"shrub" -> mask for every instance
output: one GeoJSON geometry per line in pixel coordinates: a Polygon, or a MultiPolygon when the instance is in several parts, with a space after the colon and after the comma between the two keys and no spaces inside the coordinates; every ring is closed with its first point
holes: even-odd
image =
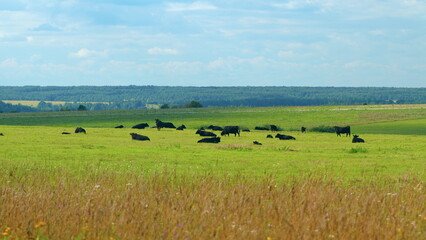
{"type": "Polygon", "coordinates": [[[330,126],[321,125],[321,126],[314,127],[310,129],[310,131],[315,132],[321,132],[330,133],[334,133],[335,131],[334,127],[330,126]]]}

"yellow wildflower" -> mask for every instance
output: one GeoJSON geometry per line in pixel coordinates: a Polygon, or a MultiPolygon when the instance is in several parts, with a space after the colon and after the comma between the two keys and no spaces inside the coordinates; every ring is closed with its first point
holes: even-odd
{"type": "Polygon", "coordinates": [[[0,234],[3,236],[8,236],[10,234],[6,232],[4,232],[0,234]]]}

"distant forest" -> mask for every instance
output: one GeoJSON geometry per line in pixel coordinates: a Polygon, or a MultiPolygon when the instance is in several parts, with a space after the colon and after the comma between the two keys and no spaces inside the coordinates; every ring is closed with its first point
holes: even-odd
{"type": "Polygon", "coordinates": [[[191,87],[145,86],[93,86],[47,87],[36,86],[10,87],[0,87],[0,100],[24,100],[47,101],[64,101],[69,103],[58,106],[43,102],[35,108],[7,104],[0,102],[0,111],[9,112],[77,110],[83,102],[86,110],[133,109],[145,109],[149,104],[166,105],[172,107],[181,107],[192,100],[201,103],[203,107],[255,106],[298,106],[321,105],[349,105],[372,104],[426,104],[426,88],[390,88],[368,87],[240,87],[191,87]]]}

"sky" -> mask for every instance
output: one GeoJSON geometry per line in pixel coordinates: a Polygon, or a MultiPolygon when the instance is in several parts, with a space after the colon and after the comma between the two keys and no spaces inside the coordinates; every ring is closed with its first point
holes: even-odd
{"type": "Polygon", "coordinates": [[[0,86],[39,85],[43,86],[116,85],[203,86],[298,86],[375,87],[426,87],[426,0],[212,0],[208,1],[112,0],[0,0],[0,86]]]}

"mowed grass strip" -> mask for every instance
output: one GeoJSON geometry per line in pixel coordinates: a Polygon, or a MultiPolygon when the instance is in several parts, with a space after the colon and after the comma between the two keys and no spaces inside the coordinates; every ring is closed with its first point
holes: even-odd
{"type": "Polygon", "coordinates": [[[126,173],[100,172],[95,169],[87,169],[79,177],[63,169],[47,169],[27,165],[27,172],[26,176],[17,174],[12,167],[5,172],[3,167],[0,179],[0,233],[4,239],[349,239],[426,239],[426,187],[424,182],[412,177],[374,181],[363,179],[348,181],[310,177],[290,179],[286,182],[277,183],[274,176],[264,175],[258,178],[243,176],[216,176],[209,174],[180,176],[167,170],[152,173],[148,176],[142,176],[136,173],[126,173]]]}
{"type": "Polygon", "coordinates": [[[383,133],[390,134],[399,134],[422,135],[426,135],[426,119],[417,119],[413,120],[409,120],[393,121],[380,123],[376,123],[363,125],[358,125],[353,127],[352,131],[355,131],[359,133],[379,134],[383,133]]]}

